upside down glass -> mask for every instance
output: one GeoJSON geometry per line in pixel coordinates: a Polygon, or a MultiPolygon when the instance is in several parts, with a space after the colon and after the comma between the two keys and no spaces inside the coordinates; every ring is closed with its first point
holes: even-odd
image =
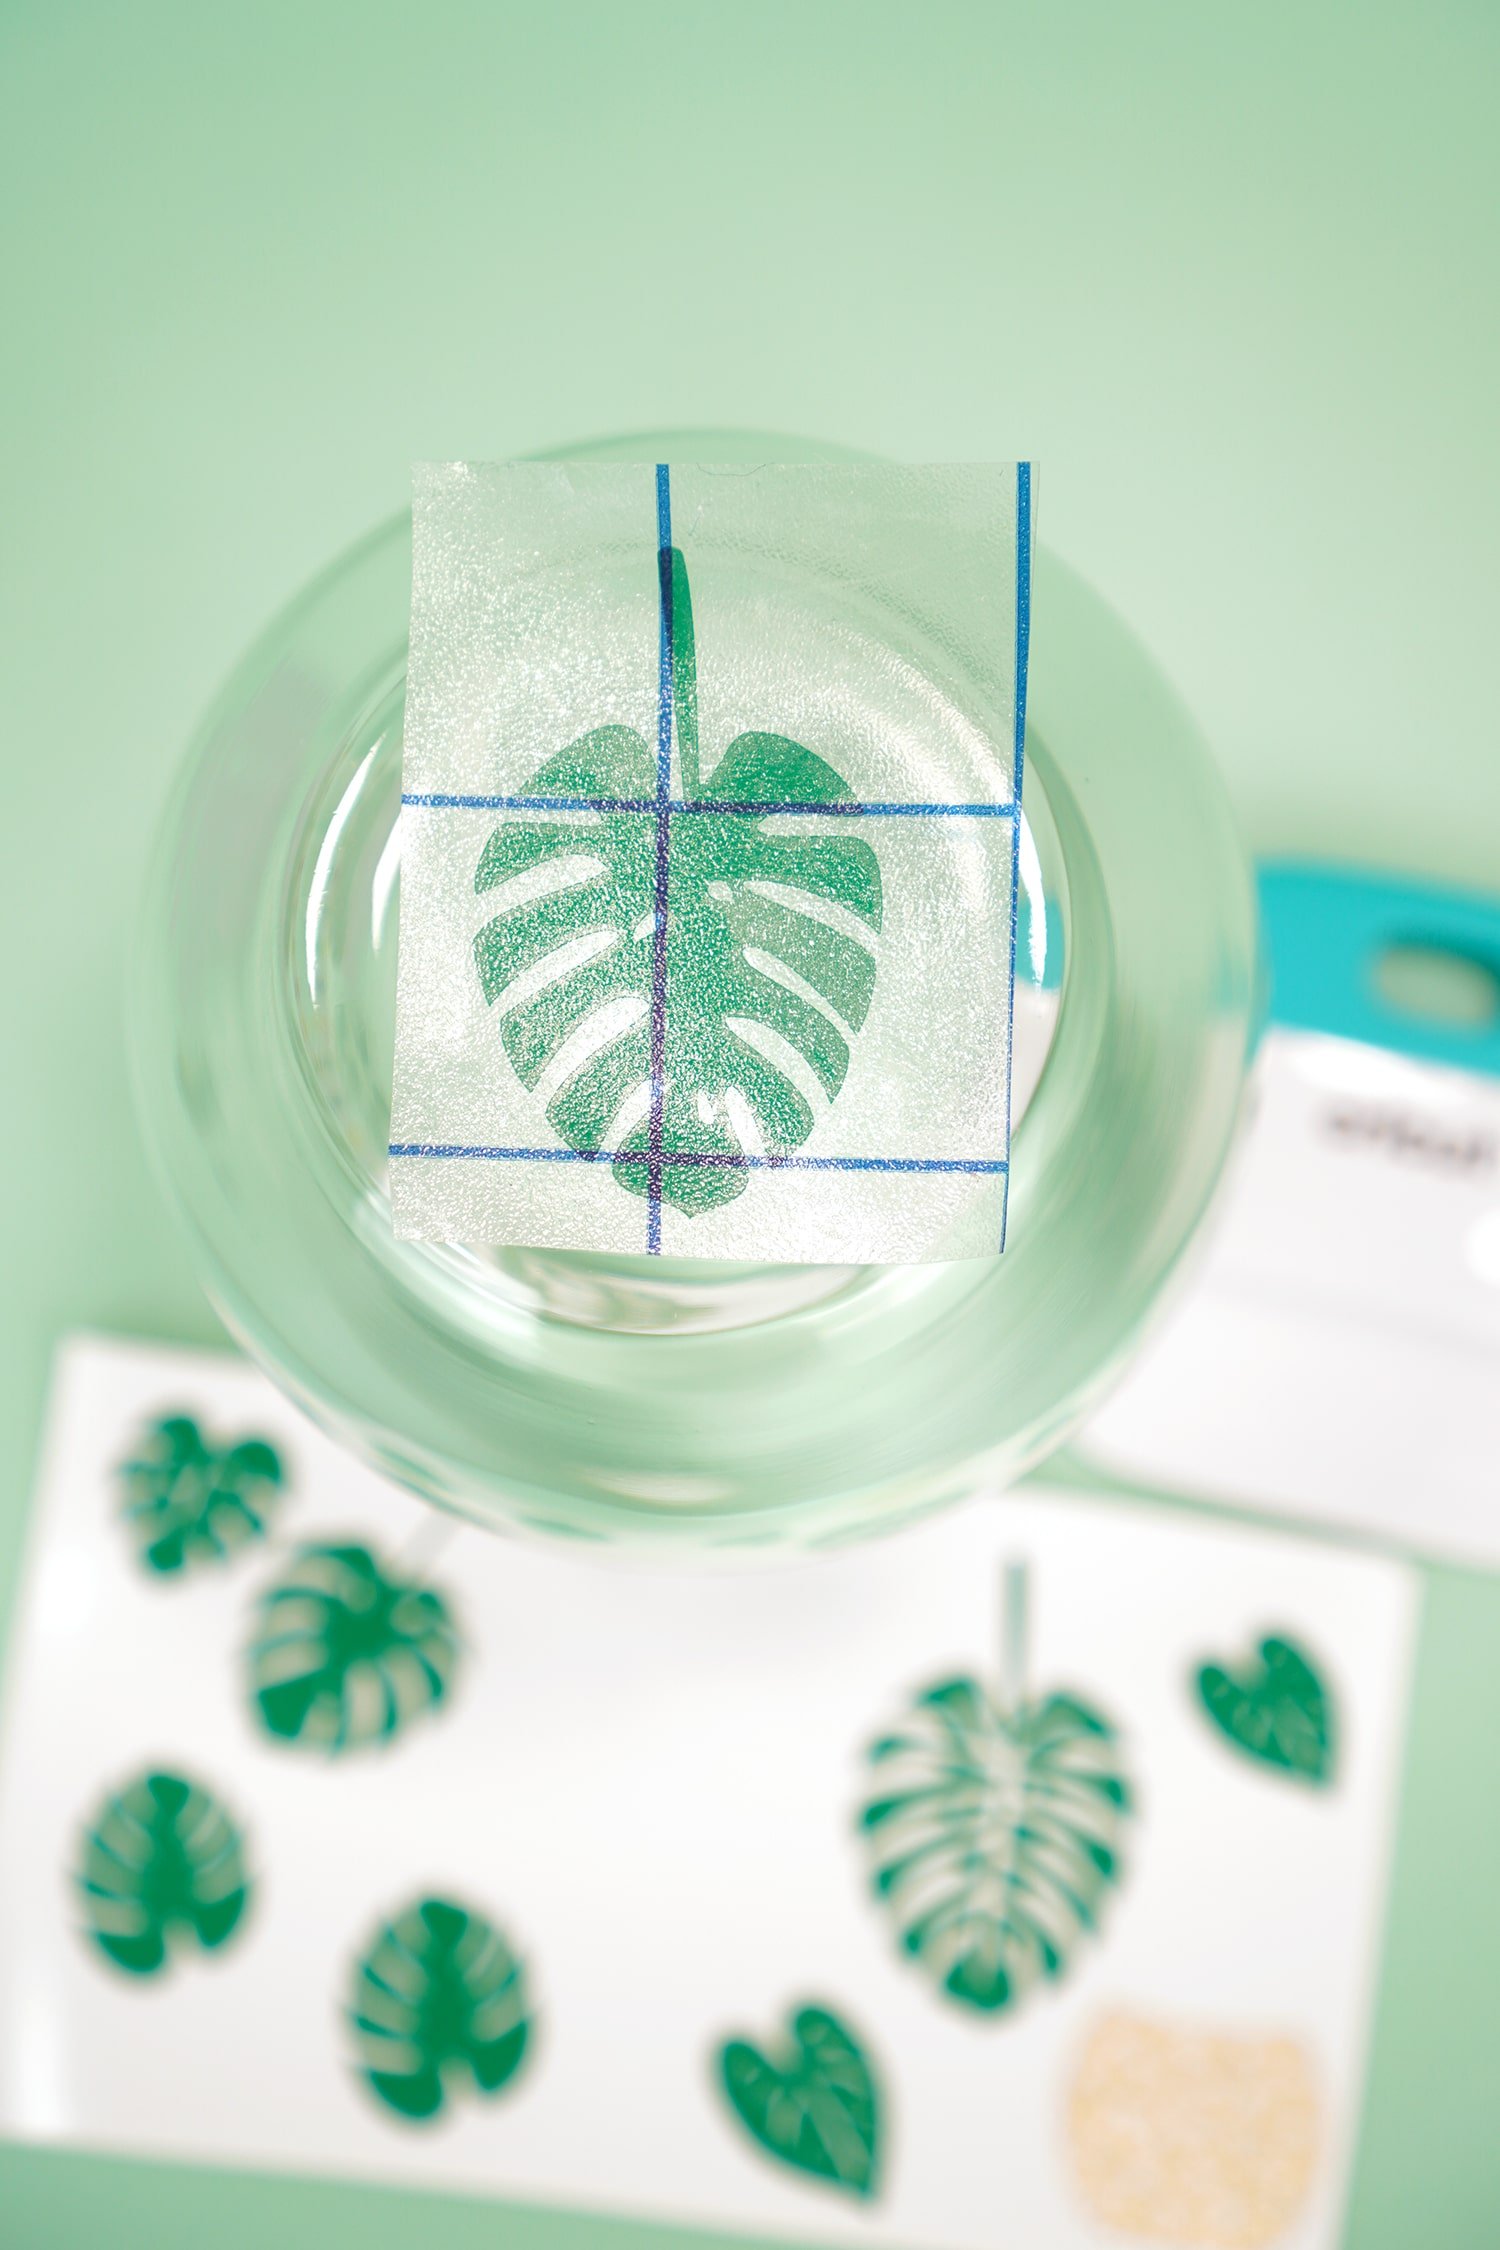
{"type": "MultiPolygon", "coordinates": [[[[401,738],[411,533],[403,517],[350,552],[283,614],[229,682],[190,759],[157,846],[135,982],[136,1077],[146,1129],[216,1305],[252,1354],[327,1428],[407,1486],[471,1519],[591,1539],[732,1549],[829,1545],[906,1519],[984,1482],[1007,1482],[1055,1447],[1107,1382],[1197,1224],[1232,1138],[1256,1012],[1256,940],[1251,886],[1218,780],[1190,722],[1133,638],[1098,597],[1040,548],[1034,584],[1008,1245],[1002,1257],[911,1267],[759,1266],[396,1241],[386,1183],[400,856],[401,738]]],[[[719,433],[651,436],[576,450],[578,459],[848,459],[830,449],[719,433]]]]}

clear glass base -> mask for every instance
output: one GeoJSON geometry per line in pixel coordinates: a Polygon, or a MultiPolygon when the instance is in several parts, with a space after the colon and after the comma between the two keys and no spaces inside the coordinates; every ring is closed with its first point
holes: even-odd
{"type": "MultiPolygon", "coordinates": [[[[284,908],[294,1040],[307,1068],[309,1089],[334,1140],[356,1158],[372,1191],[386,1195],[399,906],[402,679],[341,743],[327,794],[311,806],[296,846],[284,908]]],[[[590,1327],[653,1334],[723,1331],[810,1308],[867,1283],[880,1268],[758,1265],[410,1242],[399,1246],[407,1258],[433,1267],[432,1285],[590,1327]]],[[[1021,895],[1012,1086],[1012,1121],[1019,1124],[1042,1073],[1057,1016],[1065,940],[1066,869],[1038,779],[1021,829],[1021,895]]],[[[948,784],[965,795],[963,779],[948,784]]]]}
{"type": "MultiPolygon", "coordinates": [[[[1010,1245],[1003,1258],[910,1268],[755,1266],[397,1242],[386,1201],[409,529],[403,520],[378,533],[294,604],[236,676],[206,728],[165,832],[148,909],[137,997],[137,1064],[146,1126],[199,1244],[210,1290],[245,1343],[318,1417],[413,1488],[472,1517],[597,1538],[661,1537],[731,1547],[828,1542],[933,1505],[981,1475],[1010,1477],[1060,1440],[1117,1359],[1202,1212],[1234,1126],[1256,995],[1251,889],[1214,775],[1181,710],[1105,605],[1043,553],[1039,558],[1017,1009],[1010,1245]]],[[[588,450],[593,458],[794,459],[786,441],[660,436],[588,450]]]]}

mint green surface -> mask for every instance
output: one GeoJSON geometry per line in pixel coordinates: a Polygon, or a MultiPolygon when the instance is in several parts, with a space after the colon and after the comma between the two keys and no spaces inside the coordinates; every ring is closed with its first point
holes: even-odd
{"type": "MultiPolygon", "coordinates": [[[[0,437],[7,803],[0,1025],[9,1128],[0,1342],[0,1589],[13,1585],[47,1361],[57,1334],[80,1323],[204,1341],[216,1331],[143,1164],[127,1110],[119,992],[145,843],[188,728],[245,643],[301,579],[402,502],[412,457],[510,455],[630,426],[784,426],[900,458],[1037,457],[1044,537],[1113,598],[1193,704],[1224,762],[1257,850],[1358,857],[1493,886],[1500,841],[1500,765],[1493,738],[1492,590],[1500,576],[1500,303],[1493,288],[1500,14],[1480,0],[1412,0],[1398,8],[943,5],[780,0],[751,9],[685,4],[171,7],[11,0],[0,16],[0,207],[6,211],[0,437]]],[[[1355,2250],[1477,2249],[1500,2234],[1500,1945],[1493,1900],[1500,1855],[1500,1584],[1431,1571],[1391,1924],[1349,2239],[1355,2250]]],[[[634,2247],[663,2230],[364,2190],[0,2150],[0,2236],[8,2250],[263,2250],[634,2247]]]]}

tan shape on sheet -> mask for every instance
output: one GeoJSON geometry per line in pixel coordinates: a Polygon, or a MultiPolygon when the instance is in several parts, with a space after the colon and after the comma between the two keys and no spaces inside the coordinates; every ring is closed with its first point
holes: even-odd
{"type": "Polygon", "coordinates": [[[1073,2081],[1068,2106],[1068,2133],[1078,2186],[1092,2213],[1108,2225],[1139,2238],[1203,2250],[1260,2250],[1276,2241],[1297,2217],[1313,2180],[1321,2139],[1321,2101],[1307,2052],[1294,2038],[1222,2033],[1119,2014],[1106,2017],[1090,2035],[1073,2081]]]}

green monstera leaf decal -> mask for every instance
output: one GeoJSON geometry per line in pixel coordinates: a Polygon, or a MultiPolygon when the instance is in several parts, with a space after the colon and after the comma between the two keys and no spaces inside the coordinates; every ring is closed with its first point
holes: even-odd
{"type": "Polygon", "coordinates": [[[1012,1686],[999,1694],[973,1677],[957,1677],[920,1692],[896,1728],[877,1739],[867,1752],[878,1786],[860,1815],[872,1889],[896,1922],[901,1945],[944,1997],[985,2014],[1014,2009],[1037,1984],[1062,1976],[1082,1935],[1094,1928],[1121,1873],[1121,1837],[1132,1803],[1114,1728],[1096,1708],[1070,1693],[1025,1697],[1012,1686]]]}
{"type": "Polygon", "coordinates": [[[1221,1735],[1246,1756],[1318,1788],[1333,1781],[1335,1760],[1335,1724],[1332,1694],[1308,1655],[1292,1641],[1274,1636],[1261,1640],[1257,1657],[1235,1671],[1212,1661],[1198,1669],[1196,1691],[1204,1710],[1221,1735]]]}
{"type": "Polygon", "coordinates": [[[134,1454],[118,1466],[123,1516],[137,1539],[142,1566],[160,1574],[174,1574],[199,1563],[223,1561],[262,1536],[285,1482],[283,1463],[275,1448],[263,1438],[248,1435],[222,1445],[207,1438],[197,1422],[185,1414],[159,1418],[144,1432],[134,1454]]]}
{"type": "Polygon", "coordinates": [[[515,2077],[532,2034],[523,1966],[503,1936],[481,1915],[444,1899],[428,1898],[415,1903],[380,1933],[356,1971],[350,2015],[362,2076],[377,2098],[400,2117],[417,2122],[435,2117],[451,2094],[470,2084],[481,2096],[494,2096],[515,2077]]]}
{"type": "Polygon", "coordinates": [[[262,1596],[250,1657],[254,1706],[265,1729],[279,1739],[334,1753],[396,1736],[416,1715],[441,1703],[448,1694],[459,1651],[458,1634],[443,1596],[385,1570],[367,1548],[357,1545],[318,1545],[302,1548],[286,1575],[262,1596]]]}
{"type": "Polygon", "coordinates": [[[735,1155],[795,1153],[814,1126],[814,1109],[784,1065],[792,1049],[830,1099],[839,1093],[875,987],[875,958],[840,916],[878,933],[882,912],[881,872],[873,847],[857,835],[777,832],[745,807],[853,802],[844,778],[816,753],[781,735],[747,731],[730,742],[706,783],[700,783],[694,644],[686,567],[672,550],[673,695],[684,801],[698,809],[657,818],[657,752],[640,733],[618,724],[588,732],[535,771],[526,795],[612,800],[626,810],[514,814],[489,836],[475,878],[480,895],[547,868],[560,880],[542,893],[523,883],[476,936],[475,957],[485,999],[501,1009],[500,1039],[517,1076],[529,1090],[552,1069],[549,1123],[577,1151],[624,1150],[614,1176],[635,1195],[650,1193],[653,1110],[659,1106],[660,1150],[697,1160],[663,1167],[660,1195],[689,1216],[741,1194],[748,1174],[735,1155]]]}
{"type": "Polygon", "coordinates": [[[114,1965],[138,1977],[156,1974],[166,1966],[172,1953],[194,1945],[210,1952],[225,1946],[241,1925],[250,1892],[241,1839],[225,1811],[208,1791],[179,1775],[150,1771],[105,1801],[84,1840],[77,1881],[92,1942],[114,1965]]]}
{"type": "Polygon", "coordinates": [[[777,2161],[866,2199],[877,2192],[881,2130],[881,2103],[876,2079],[866,2054],[848,2027],[829,2008],[804,2004],[790,2018],[789,2035],[769,2056],[743,2037],[728,2040],[718,2057],[719,2082],[733,2111],[756,2142],[777,2161]]]}

